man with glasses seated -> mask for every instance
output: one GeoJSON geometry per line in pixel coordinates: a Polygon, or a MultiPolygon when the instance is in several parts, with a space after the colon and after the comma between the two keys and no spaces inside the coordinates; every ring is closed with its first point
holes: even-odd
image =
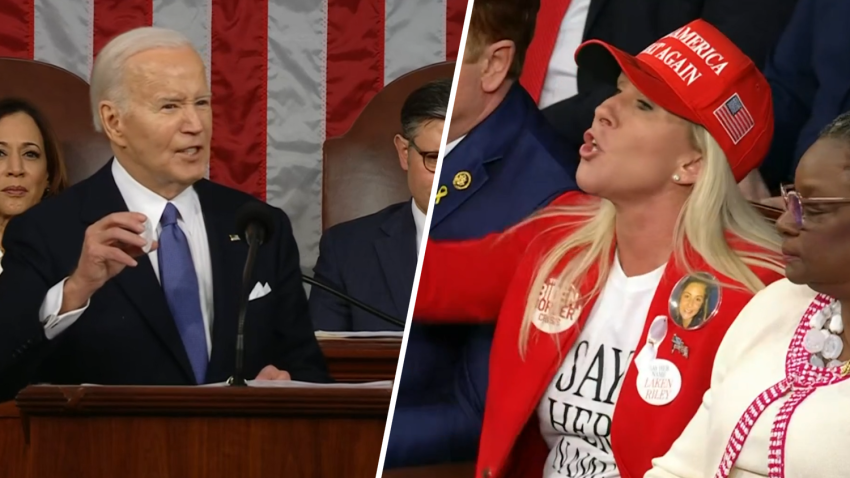
{"type": "MultiPolygon", "coordinates": [[[[325,231],[320,242],[320,254],[314,272],[317,279],[389,315],[403,320],[407,313],[434,175],[437,165],[445,117],[451,90],[451,78],[431,82],[411,93],[402,107],[401,116],[402,133],[395,136],[394,141],[402,169],[406,171],[412,200],[390,206],[374,214],[336,225],[325,231]]],[[[313,288],[309,299],[310,313],[316,330],[336,331],[402,330],[317,288],[313,288]]]]}

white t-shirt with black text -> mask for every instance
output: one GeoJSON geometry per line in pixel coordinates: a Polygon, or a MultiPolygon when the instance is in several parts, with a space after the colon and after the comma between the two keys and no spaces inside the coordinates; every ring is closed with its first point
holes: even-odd
{"type": "Polygon", "coordinates": [[[609,276],[584,326],[540,402],[537,411],[542,435],[550,450],[544,469],[544,478],[566,477],[577,478],[619,478],[620,474],[611,451],[610,434],[614,408],[624,377],[641,337],[651,302],[664,271],[664,266],[644,275],[626,277],[616,256],[609,276]]]}

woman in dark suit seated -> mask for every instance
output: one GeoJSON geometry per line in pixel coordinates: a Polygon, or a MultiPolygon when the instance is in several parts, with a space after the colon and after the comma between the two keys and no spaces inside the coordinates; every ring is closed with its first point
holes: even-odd
{"type": "MultiPolygon", "coordinates": [[[[24,212],[46,197],[57,194],[67,187],[68,181],[64,162],[56,139],[43,116],[31,105],[22,100],[12,99],[0,100],[0,259],[3,253],[2,238],[6,226],[11,218],[24,212]]],[[[3,266],[0,262],[0,273],[3,266]]]]}

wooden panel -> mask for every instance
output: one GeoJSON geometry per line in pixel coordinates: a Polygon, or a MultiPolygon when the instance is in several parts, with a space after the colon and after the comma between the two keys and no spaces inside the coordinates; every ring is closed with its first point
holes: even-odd
{"type": "Polygon", "coordinates": [[[72,416],[115,415],[149,415],[252,416],[273,416],[370,417],[386,417],[391,393],[391,389],[293,388],[182,386],[160,387],[136,386],[30,386],[18,394],[16,401],[19,408],[23,413],[33,416],[51,415],[72,416]]]}
{"type": "Polygon", "coordinates": [[[325,356],[329,370],[333,378],[340,382],[362,382],[388,380],[394,380],[399,356],[401,343],[401,339],[320,339],[319,343],[325,356]]]}
{"type": "MultiPolygon", "coordinates": [[[[329,404],[319,405],[311,394],[300,398],[293,396],[286,399],[291,407],[288,412],[279,409],[278,398],[272,396],[272,401],[262,406],[258,404],[259,397],[253,396],[251,404],[234,402],[234,397],[228,398],[226,404],[211,402],[205,397],[186,397],[180,392],[162,392],[155,396],[145,395],[140,397],[135,390],[126,391],[127,396],[122,396],[120,391],[108,391],[106,395],[96,393],[98,387],[89,387],[84,404],[80,404],[80,399],[72,394],[70,399],[56,389],[45,390],[36,396],[29,395],[33,389],[21,396],[33,411],[43,407],[56,411],[56,406],[78,406],[84,408],[76,411],[94,415],[108,415],[117,412],[148,415],[160,413],[159,404],[185,400],[173,413],[180,415],[197,414],[204,415],[216,412],[229,412],[233,406],[243,407],[245,414],[262,413],[262,407],[270,407],[274,413],[303,413],[311,410],[320,416],[325,415],[329,404]]],[[[329,368],[333,377],[339,382],[361,382],[394,379],[401,343],[401,339],[361,339],[355,340],[321,339],[320,343],[326,356],[329,368]]],[[[0,457],[1,469],[9,476],[24,478],[29,476],[23,426],[18,409],[12,401],[0,405],[0,457]]],[[[379,420],[382,433],[388,407],[388,399],[380,398],[380,405],[369,403],[370,398],[363,396],[352,397],[353,403],[338,407],[343,410],[352,407],[366,407],[377,406],[375,418],[379,420]]],[[[381,439],[375,438],[378,448],[374,455],[376,468],[381,439]]]]}
{"type": "Polygon", "coordinates": [[[177,387],[67,387],[33,386],[24,390],[16,399],[29,429],[30,448],[28,476],[58,478],[113,478],[119,476],[123,478],[229,478],[233,477],[258,478],[283,476],[304,477],[340,476],[373,477],[376,473],[391,391],[386,389],[177,387]]]}
{"type": "Polygon", "coordinates": [[[27,458],[27,449],[25,445],[24,433],[19,411],[13,402],[0,403],[0,467],[4,476],[19,478],[26,478],[29,476],[26,464],[27,458]]]}
{"type": "Polygon", "coordinates": [[[31,420],[32,462],[32,476],[59,478],[149,478],[220,478],[315,477],[338,476],[341,470],[345,470],[345,476],[375,477],[384,429],[383,420],[282,418],[144,417],[38,417],[31,420]]]}

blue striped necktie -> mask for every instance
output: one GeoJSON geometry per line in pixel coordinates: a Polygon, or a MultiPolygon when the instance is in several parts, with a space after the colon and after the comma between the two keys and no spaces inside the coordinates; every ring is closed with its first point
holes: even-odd
{"type": "Polygon", "coordinates": [[[187,238],[177,223],[178,211],[174,204],[168,202],[160,221],[162,228],[159,238],[158,259],[160,278],[166,299],[182,340],[198,384],[204,383],[208,360],[205,326],[201,309],[198,280],[187,238]]]}

